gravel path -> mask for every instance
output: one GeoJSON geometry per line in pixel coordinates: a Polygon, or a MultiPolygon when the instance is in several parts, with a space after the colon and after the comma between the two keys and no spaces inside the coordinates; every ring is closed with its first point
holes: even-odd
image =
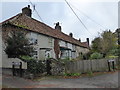
{"type": "Polygon", "coordinates": [[[17,77],[13,77],[5,75],[4,74],[2,78],[2,82],[3,86],[5,86],[13,88],[118,88],[118,72],[113,72],[115,73],[110,73],[97,76],[91,77],[82,77],[74,79],[47,79],[38,81],[34,81],[21,78],[17,77]]]}

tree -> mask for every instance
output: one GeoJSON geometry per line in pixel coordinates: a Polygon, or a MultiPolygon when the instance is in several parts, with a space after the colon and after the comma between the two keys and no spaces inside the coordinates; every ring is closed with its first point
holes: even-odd
{"type": "Polygon", "coordinates": [[[33,46],[32,48],[29,44],[29,41],[26,37],[26,36],[25,32],[21,31],[16,31],[14,30],[10,32],[10,36],[9,34],[8,37],[6,40],[6,46],[5,51],[9,58],[19,58],[21,56],[26,55],[30,56],[30,54],[33,50],[33,46]]]}
{"type": "Polygon", "coordinates": [[[92,42],[92,52],[100,52],[101,48],[101,44],[100,46],[101,42],[100,44],[101,38],[100,37],[96,37],[92,42]]]}
{"type": "Polygon", "coordinates": [[[96,38],[92,41],[92,51],[93,53],[96,52],[103,54],[104,57],[109,54],[114,54],[115,55],[117,50],[117,46],[116,42],[117,44],[117,39],[116,34],[112,33],[109,29],[109,31],[103,31],[105,32],[101,33],[101,36],[96,38]]]}
{"type": "Polygon", "coordinates": [[[105,31],[100,35],[102,36],[101,41],[101,52],[106,55],[112,50],[116,49],[117,47],[117,43],[116,45],[117,39],[116,34],[114,34],[109,30],[110,31],[105,31]]]}

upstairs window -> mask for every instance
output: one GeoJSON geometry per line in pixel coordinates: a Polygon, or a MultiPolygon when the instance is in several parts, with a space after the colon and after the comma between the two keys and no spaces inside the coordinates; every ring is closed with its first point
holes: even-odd
{"type": "Polygon", "coordinates": [[[66,41],[65,43],[65,47],[68,47],[68,45],[66,41]]]}
{"type": "Polygon", "coordinates": [[[72,45],[72,50],[76,50],[76,46],[74,45],[72,45]]]}
{"type": "Polygon", "coordinates": [[[38,44],[38,40],[33,38],[30,38],[30,43],[31,45],[35,45],[38,44]]]}
{"type": "Polygon", "coordinates": [[[32,33],[31,31],[30,36],[30,43],[31,45],[35,45],[38,44],[37,33],[32,33]]]}

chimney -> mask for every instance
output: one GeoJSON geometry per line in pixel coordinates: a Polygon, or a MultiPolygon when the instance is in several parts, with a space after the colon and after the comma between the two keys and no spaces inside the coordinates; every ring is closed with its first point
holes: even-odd
{"type": "Polygon", "coordinates": [[[86,38],[88,45],[89,47],[89,38],[86,38]]]}
{"type": "Polygon", "coordinates": [[[31,17],[32,13],[32,9],[31,11],[30,6],[29,4],[28,7],[26,7],[22,8],[22,14],[24,14],[30,17],[31,17]]]}
{"type": "Polygon", "coordinates": [[[73,37],[73,33],[69,33],[69,36],[72,37],[73,37]]]}
{"type": "Polygon", "coordinates": [[[80,43],[81,41],[81,39],[79,38],[80,43]]]}
{"type": "Polygon", "coordinates": [[[61,31],[61,25],[60,27],[59,22],[57,22],[55,28],[56,29],[60,31],[61,31]]]}

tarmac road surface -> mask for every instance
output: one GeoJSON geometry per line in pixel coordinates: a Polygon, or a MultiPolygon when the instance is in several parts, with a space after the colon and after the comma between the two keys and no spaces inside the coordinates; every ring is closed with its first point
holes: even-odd
{"type": "Polygon", "coordinates": [[[108,73],[100,75],[99,75],[92,77],[82,77],[74,79],[63,79],[65,78],[59,79],[47,79],[38,81],[34,81],[30,80],[17,77],[7,76],[9,75],[3,75],[2,78],[2,83],[3,87],[18,88],[118,88],[118,71],[113,73],[108,73]]]}

